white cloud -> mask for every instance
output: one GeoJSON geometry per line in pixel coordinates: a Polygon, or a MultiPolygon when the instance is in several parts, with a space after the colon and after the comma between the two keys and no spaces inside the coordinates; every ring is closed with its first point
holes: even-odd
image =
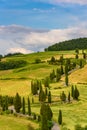
{"type": "Polygon", "coordinates": [[[6,51],[9,53],[14,53],[19,52],[24,54],[33,53],[33,51],[25,49],[26,48],[10,48],[6,51]]]}
{"type": "Polygon", "coordinates": [[[17,25],[1,26],[0,27],[0,53],[4,54],[10,52],[15,52],[30,53],[34,51],[41,51],[45,49],[43,48],[45,48],[55,43],[56,43],[66,40],[82,37],[87,37],[87,25],[86,23],[84,24],[80,24],[80,26],[76,27],[71,27],[64,29],[60,29],[44,30],[38,30],[26,27],[19,26],[17,25]]]}

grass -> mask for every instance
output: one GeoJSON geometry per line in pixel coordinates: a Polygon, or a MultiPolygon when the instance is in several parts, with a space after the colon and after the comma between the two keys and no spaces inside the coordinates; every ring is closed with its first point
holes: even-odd
{"type": "Polygon", "coordinates": [[[28,130],[28,126],[29,124],[33,126],[34,128],[38,128],[38,124],[30,121],[26,119],[21,117],[20,119],[20,117],[8,116],[4,115],[0,115],[0,130],[28,130]]]}
{"type": "MultiPolygon", "coordinates": [[[[64,86],[65,79],[66,78],[62,77],[60,82],[58,83],[54,83],[50,84],[50,90],[52,94],[52,100],[56,102],[51,105],[51,106],[53,113],[53,118],[57,123],[58,114],[58,110],[61,109],[63,113],[63,123],[64,125],[72,130],[74,130],[74,126],[79,123],[79,124],[83,125],[83,126],[87,124],[87,112],[86,108],[87,104],[87,75],[86,77],[87,71],[87,65],[83,68],[75,71],[69,75],[69,80],[70,86],[68,87],[64,86]],[[80,92],[80,95],[79,102],[74,101],[73,103],[67,104],[69,103],[62,104],[61,105],[59,97],[61,92],[64,91],[68,96],[68,92],[71,91],[71,86],[72,84],[76,84],[80,92]]],[[[52,56],[56,56],[54,57],[58,58],[63,54],[65,58],[71,58],[75,57],[75,51],[64,51],[62,52],[42,52],[30,54],[29,55],[15,56],[8,58],[8,57],[3,60],[17,59],[16,58],[20,60],[21,59],[26,60],[29,64],[24,67],[12,70],[0,71],[0,94],[2,95],[6,95],[13,96],[18,92],[23,98],[23,96],[27,98],[29,95],[31,101],[32,96],[31,94],[30,83],[32,79],[42,79],[49,75],[52,70],[57,68],[60,66],[56,65],[49,65],[46,61],[52,57],[52,56]],[[41,60],[45,61],[44,63],[34,64],[36,58],[40,58],[41,60]]],[[[27,119],[19,118],[16,119],[16,117],[1,115],[0,118],[0,129],[3,130],[19,130],[21,129],[26,130],[29,122],[27,119]],[[8,121],[8,122],[5,121],[9,120],[8,121]]],[[[36,96],[34,96],[35,103],[33,104],[31,104],[32,110],[32,112],[39,114],[40,110],[40,105],[38,102],[38,97],[36,96]]],[[[36,128],[37,126],[38,125],[34,123],[34,127],[36,128]]],[[[81,53],[80,56],[81,57],[82,57],[81,53]]]]}

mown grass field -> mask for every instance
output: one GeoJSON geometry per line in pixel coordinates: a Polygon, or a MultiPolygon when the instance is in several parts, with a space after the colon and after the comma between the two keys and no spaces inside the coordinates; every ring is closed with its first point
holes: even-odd
{"type": "MultiPolygon", "coordinates": [[[[74,127],[76,124],[87,125],[87,81],[87,75],[86,77],[87,71],[87,65],[85,65],[85,67],[81,69],[79,69],[73,72],[69,75],[69,82],[70,86],[68,87],[64,86],[65,79],[66,78],[62,77],[60,82],[58,83],[54,83],[50,84],[50,90],[52,94],[52,99],[54,102],[51,106],[53,113],[53,119],[57,122],[58,115],[58,111],[60,108],[63,112],[63,124],[67,127],[71,129],[69,130],[74,130],[74,127]],[[60,103],[59,98],[61,92],[64,91],[68,96],[68,92],[71,91],[71,85],[73,84],[77,85],[78,88],[80,92],[79,102],[73,101],[72,103],[68,104],[69,103],[62,104],[60,103]]],[[[46,62],[48,60],[53,56],[58,59],[63,53],[65,59],[66,58],[74,58],[75,56],[75,51],[65,51],[61,52],[40,52],[32,54],[19,56],[15,56],[3,59],[3,60],[20,59],[18,60],[23,59],[25,60],[29,63],[24,67],[12,70],[10,70],[0,71],[0,95],[6,95],[13,96],[18,92],[23,98],[23,96],[27,98],[29,95],[31,100],[32,97],[30,84],[32,79],[43,79],[47,76],[49,76],[50,72],[54,69],[58,68],[60,66],[56,65],[51,65],[46,62]],[[36,59],[39,58],[43,61],[46,61],[43,63],[35,64],[35,59],[36,59]]],[[[16,130],[21,130],[21,129],[25,130],[27,129],[27,125],[28,123],[32,123],[25,119],[16,119],[16,117],[12,117],[0,115],[0,129],[3,130],[16,130]],[[8,120],[8,126],[6,120],[8,120]]],[[[39,114],[40,110],[40,105],[38,102],[38,97],[36,96],[34,96],[35,103],[33,104],[31,104],[32,110],[32,112],[39,114]]],[[[82,57],[82,56],[80,52],[79,56],[82,57]]],[[[33,124],[36,125],[35,127],[36,129],[37,124],[33,124]]]]}

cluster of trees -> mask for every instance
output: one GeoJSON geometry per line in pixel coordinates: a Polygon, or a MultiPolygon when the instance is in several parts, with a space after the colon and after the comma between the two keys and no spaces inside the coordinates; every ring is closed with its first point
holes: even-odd
{"type": "Polygon", "coordinates": [[[32,80],[31,83],[31,93],[34,95],[38,95],[39,101],[41,102],[45,102],[47,97],[48,101],[48,103],[51,103],[52,102],[51,93],[49,90],[49,84],[48,79],[47,77],[44,81],[44,91],[43,89],[41,81],[37,80],[32,80]]]}
{"type": "Polygon", "coordinates": [[[0,106],[4,112],[5,111],[8,110],[8,106],[13,105],[14,99],[14,97],[6,96],[4,96],[0,95],[0,106]]]}
{"type": "Polygon", "coordinates": [[[49,79],[50,77],[50,82],[58,82],[61,78],[61,69],[59,68],[55,69],[57,70],[52,69],[54,70],[50,73],[49,79]]]}
{"type": "Polygon", "coordinates": [[[3,56],[5,57],[9,57],[14,56],[23,55],[23,53],[18,52],[16,53],[9,53],[3,56]]]}
{"type": "Polygon", "coordinates": [[[62,42],[54,44],[55,45],[49,46],[49,47],[44,50],[46,51],[58,51],[71,50],[75,50],[76,48],[81,49],[87,49],[87,38],[80,38],[78,39],[74,39],[67,41],[62,42]]]}
{"type": "Polygon", "coordinates": [[[12,60],[8,61],[1,61],[0,64],[0,70],[5,70],[19,68],[24,66],[28,63],[26,61],[22,60],[12,60]]]}
{"type": "Polygon", "coordinates": [[[66,101],[70,102],[71,100],[71,96],[74,100],[78,100],[78,99],[80,95],[79,91],[77,87],[78,86],[73,86],[72,84],[71,91],[71,93],[69,92],[67,97],[65,93],[64,92],[64,90],[60,95],[60,97],[61,101],[66,102],[66,101]]]}

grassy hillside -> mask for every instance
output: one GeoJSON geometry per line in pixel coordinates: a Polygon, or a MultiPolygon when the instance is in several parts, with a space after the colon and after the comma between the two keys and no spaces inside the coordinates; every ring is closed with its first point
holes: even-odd
{"type": "MultiPolygon", "coordinates": [[[[27,98],[29,96],[30,96],[30,100],[32,99],[31,88],[30,86],[32,78],[33,79],[43,79],[47,76],[49,76],[50,72],[54,69],[58,68],[60,66],[56,65],[53,65],[48,63],[47,60],[51,59],[52,55],[53,56],[58,59],[59,59],[62,54],[64,55],[64,58],[74,58],[75,56],[75,51],[63,51],[59,52],[55,51],[57,52],[43,52],[35,53],[27,55],[6,57],[7,58],[1,59],[4,61],[8,61],[12,59],[13,60],[17,59],[18,60],[22,60],[20,59],[27,61],[28,64],[27,64],[23,67],[15,69],[9,70],[0,71],[0,95],[6,95],[13,96],[18,92],[23,98],[23,96],[27,98]],[[41,59],[42,62],[37,64],[35,61],[37,59],[41,59]]],[[[66,77],[62,76],[61,81],[57,83],[51,83],[50,86],[50,90],[52,94],[52,101],[54,101],[54,102],[51,106],[52,110],[54,114],[53,118],[57,123],[58,114],[58,110],[61,109],[62,109],[63,113],[63,124],[67,127],[72,129],[70,130],[74,130],[74,126],[78,123],[84,126],[85,125],[87,125],[87,114],[86,110],[87,102],[87,75],[86,77],[87,70],[87,66],[86,64],[84,68],[73,71],[69,76],[69,83],[70,85],[68,87],[64,86],[65,78],[66,77]],[[80,92],[80,95],[79,102],[75,101],[73,103],[67,104],[69,103],[61,104],[60,101],[60,94],[63,90],[68,96],[68,92],[71,91],[71,85],[73,84],[77,85],[78,88],[80,92]]],[[[20,130],[21,128],[24,130],[28,129],[27,128],[27,124],[30,122],[26,119],[21,119],[13,117],[6,116],[4,115],[0,115],[0,127],[2,130],[6,129],[7,130],[15,130],[15,125],[16,127],[16,129],[20,130]],[[7,121],[8,119],[9,125],[7,125],[6,119],[7,121]],[[24,124],[21,123],[24,122],[24,124]]],[[[37,114],[39,114],[40,110],[40,105],[38,101],[38,96],[33,96],[35,101],[35,103],[33,104],[31,104],[32,110],[32,112],[35,112],[37,114]]],[[[81,51],[79,54],[80,59],[82,56],[81,51]]],[[[33,124],[36,126],[34,126],[36,129],[37,125],[38,124],[33,124]]]]}

